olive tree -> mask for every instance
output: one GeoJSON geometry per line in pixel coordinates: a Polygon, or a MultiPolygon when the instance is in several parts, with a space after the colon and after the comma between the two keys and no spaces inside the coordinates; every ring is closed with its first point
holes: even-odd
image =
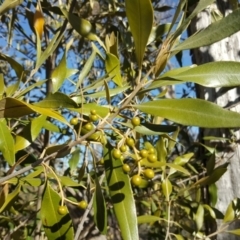
{"type": "MultiPolygon", "coordinates": [[[[0,13],[9,30],[5,36],[9,44],[12,38],[11,33],[20,33],[27,38],[24,44],[11,46],[28,53],[34,64],[27,65],[25,59],[14,53],[0,55],[3,62],[8,63],[0,77],[1,91],[0,131],[1,135],[0,146],[3,173],[0,178],[1,190],[0,195],[1,237],[12,238],[84,239],[91,237],[84,230],[85,225],[90,233],[95,226],[102,235],[110,237],[114,233],[115,239],[137,239],[145,232],[145,238],[174,239],[209,239],[228,229],[229,224],[238,218],[239,201],[230,204],[226,213],[216,209],[217,191],[215,184],[227,170],[226,164],[216,164],[215,148],[201,144],[209,151],[206,156],[196,156],[196,146],[183,147],[184,130],[185,126],[196,126],[206,128],[236,128],[240,126],[239,114],[228,110],[206,100],[186,98],[178,99],[166,99],[167,87],[189,82],[210,88],[239,86],[240,63],[231,61],[217,62],[172,69],[167,68],[169,61],[184,50],[209,45],[237,32],[240,27],[237,23],[240,19],[239,9],[182,42],[181,37],[195,16],[214,1],[201,0],[188,17],[187,10],[186,1],[180,1],[170,22],[164,22],[156,25],[154,21],[156,14],[172,8],[159,5],[158,1],[140,0],[112,1],[109,5],[104,1],[54,3],[44,2],[14,2],[5,0],[0,7],[0,13]],[[213,232],[208,232],[204,225],[206,221],[216,225],[217,219],[223,219],[223,224],[213,232]],[[208,185],[212,201],[204,202],[202,189],[208,185]],[[30,35],[20,26],[18,21],[26,19],[32,31],[30,35]],[[62,168],[57,163],[60,158],[67,168],[62,168]],[[207,164],[203,165],[202,158],[207,158],[207,164]],[[89,221],[92,215],[94,224],[89,221]]],[[[234,234],[240,234],[238,230],[230,230],[234,234]]]]}

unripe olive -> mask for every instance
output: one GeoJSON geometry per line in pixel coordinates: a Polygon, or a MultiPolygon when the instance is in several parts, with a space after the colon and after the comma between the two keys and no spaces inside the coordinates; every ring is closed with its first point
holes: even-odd
{"type": "Polygon", "coordinates": [[[127,173],[131,171],[129,170],[131,170],[129,165],[127,164],[123,164],[123,166],[122,167],[124,172],[127,173]]]}
{"type": "Polygon", "coordinates": [[[128,138],[126,139],[126,143],[129,147],[133,147],[135,144],[134,140],[132,138],[128,138]]]}
{"type": "Polygon", "coordinates": [[[78,118],[74,117],[75,118],[71,118],[70,123],[70,124],[74,126],[78,124],[78,118]]]}
{"type": "Polygon", "coordinates": [[[140,124],[140,118],[138,117],[133,117],[131,121],[132,125],[135,126],[139,126],[140,124]]]}
{"type": "Polygon", "coordinates": [[[153,179],[155,175],[154,171],[151,169],[146,169],[144,172],[144,176],[148,179],[153,179]]]}
{"type": "Polygon", "coordinates": [[[88,204],[87,203],[87,202],[83,200],[78,203],[78,207],[82,209],[86,209],[88,204]]]}
{"type": "Polygon", "coordinates": [[[134,175],[131,180],[131,183],[135,186],[139,186],[141,184],[142,178],[138,175],[134,175]]]}
{"type": "Polygon", "coordinates": [[[149,162],[153,163],[157,161],[157,156],[154,154],[149,154],[147,158],[149,162]]]}
{"type": "Polygon", "coordinates": [[[122,155],[120,150],[119,150],[115,148],[114,150],[113,148],[112,155],[113,157],[117,159],[120,159],[122,155]]]}
{"type": "Polygon", "coordinates": [[[58,212],[60,215],[64,215],[67,214],[68,211],[66,206],[59,206],[58,211],[58,212]]]}

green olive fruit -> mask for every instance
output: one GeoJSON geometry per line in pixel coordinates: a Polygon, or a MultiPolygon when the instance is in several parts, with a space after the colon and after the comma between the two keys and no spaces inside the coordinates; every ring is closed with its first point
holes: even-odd
{"type": "Polygon", "coordinates": [[[94,109],[93,108],[90,112],[91,115],[96,115],[97,111],[94,109]]]}
{"type": "Polygon", "coordinates": [[[87,130],[87,131],[91,131],[93,129],[93,125],[90,123],[88,123],[84,125],[83,128],[87,130]]]}
{"type": "Polygon", "coordinates": [[[131,121],[132,125],[135,126],[139,126],[140,124],[140,118],[138,117],[133,117],[131,121]]]}
{"type": "Polygon", "coordinates": [[[148,155],[148,151],[146,149],[142,149],[140,152],[140,156],[143,158],[146,158],[148,155]]]}
{"type": "Polygon", "coordinates": [[[60,215],[64,215],[67,214],[68,211],[66,206],[59,206],[58,211],[58,212],[60,215]]]}
{"type": "Polygon", "coordinates": [[[127,146],[126,145],[122,145],[120,148],[121,153],[122,152],[126,152],[127,150],[127,146]]]}
{"type": "Polygon", "coordinates": [[[135,141],[131,138],[127,138],[126,141],[127,146],[132,147],[135,145],[135,141]]]}
{"type": "Polygon", "coordinates": [[[123,164],[122,169],[123,167],[123,171],[126,173],[129,173],[130,171],[131,170],[129,165],[127,164],[123,164]]]}
{"type": "Polygon", "coordinates": [[[152,147],[148,149],[148,153],[150,154],[154,154],[155,153],[155,149],[152,147]]]}
{"type": "Polygon", "coordinates": [[[120,159],[122,155],[120,150],[119,150],[115,148],[114,150],[113,148],[112,155],[113,157],[117,159],[120,159]]]}
{"type": "Polygon", "coordinates": [[[157,161],[157,156],[156,155],[152,153],[153,154],[149,154],[147,158],[149,162],[153,163],[157,161]]]}
{"type": "Polygon", "coordinates": [[[86,201],[84,200],[83,200],[78,203],[78,207],[82,209],[86,209],[88,205],[86,201]]]}
{"type": "Polygon", "coordinates": [[[131,183],[135,186],[139,186],[141,184],[142,178],[138,175],[134,175],[131,180],[131,183]]]}
{"type": "Polygon", "coordinates": [[[90,121],[94,122],[99,120],[98,116],[96,115],[90,114],[89,117],[90,121]]]}
{"type": "Polygon", "coordinates": [[[144,172],[144,176],[148,179],[153,179],[155,175],[154,171],[151,169],[146,169],[144,172]]]}
{"type": "Polygon", "coordinates": [[[71,118],[70,123],[70,124],[74,126],[78,124],[78,118],[74,117],[75,118],[71,118]]]}

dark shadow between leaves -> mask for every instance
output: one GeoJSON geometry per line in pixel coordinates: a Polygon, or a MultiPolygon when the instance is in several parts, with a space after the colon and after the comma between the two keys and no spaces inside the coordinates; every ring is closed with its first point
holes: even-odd
{"type": "Polygon", "coordinates": [[[115,204],[122,202],[125,198],[125,195],[122,193],[118,193],[112,196],[111,197],[112,203],[115,204]]]}

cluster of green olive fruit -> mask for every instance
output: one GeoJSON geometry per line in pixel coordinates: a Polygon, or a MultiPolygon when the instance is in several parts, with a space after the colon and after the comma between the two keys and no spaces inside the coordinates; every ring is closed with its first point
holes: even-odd
{"type": "MultiPolygon", "coordinates": [[[[58,212],[60,215],[64,215],[68,213],[68,210],[66,205],[62,205],[58,207],[58,212]]],[[[86,209],[88,205],[86,201],[84,200],[80,201],[80,202],[76,204],[79,208],[84,210],[86,209]]]]}
{"type": "MultiPolygon", "coordinates": [[[[155,150],[153,146],[148,146],[148,148],[141,149],[138,154],[137,161],[134,161],[140,164],[141,169],[140,174],[136,174],[132,176],[131,181],[132,185],[136,186],[140,186],[143,178],[147,180],[151,180],[155,177],[155,173],[153,169],[149,168],[144,168],[144,170],[141,166],[141,162],[146,161],[146,160],[151,163],[153,163],[157,161],[157,156],[155,152],[155,150]]],[[[115,147],[112,151],[112,156],[116,159],[120,159],[123,163],[124,159],[124,153],[126,153],[129,149],[130,148],[134,148],[135,144],[135,143],[134,139],[130,138],[126,138],[125,142],[119,149],[115,147]]],[[[125,163],[124,163],[122,167],[124,172],[126,173],[130,173],[131,172],[131,168],[129,164],[125,163]]]]}
{"type": "MultiPolygon", "coordinates": [[[[92,123],[99,120],[99,118],[95,109],[93,109],[92,111],[91,109],[89,116],[85,118],[87,118],[87,120],[82,122],[81,129],[81,135],[85,135],[86,134],[92,130],[95,129],[95,125],[92,123]]],[[[104,146],[106,143],[106,138],[102,132],[100,131],[96,131],[96,132],[90,135],[87,139],[87,140],[92,141],[101,142],[104,146]]],[[[74,126],[74,130],[75,129],[77,133],[80,126],[80,122],[78,118],[77,117],[73,117],[70,121],[70,124],[74,126]]]]}

